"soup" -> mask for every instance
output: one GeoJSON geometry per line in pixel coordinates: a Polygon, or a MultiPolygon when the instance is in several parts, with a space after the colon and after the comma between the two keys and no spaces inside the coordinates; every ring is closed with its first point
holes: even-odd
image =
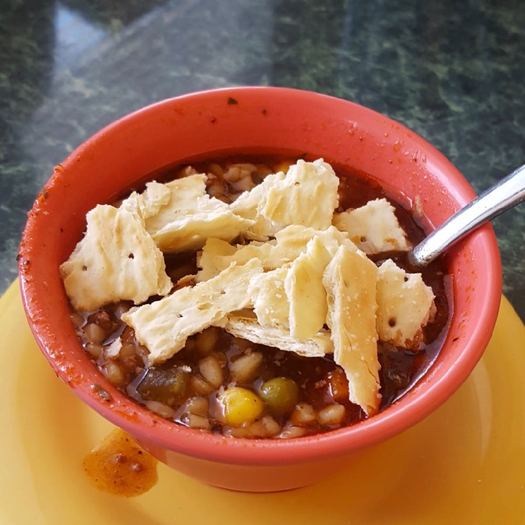
{"type": "MultiPolygon", "coordinates": [[[[139,403],[175,424],[234,437],[251,438],[293,438],[327,431],[356,423],[388,407],[407,392],[431,366],[443,344],[449,313],[446,271],[439,261],[422,270],[422,281],[433,295],[432,315],[421,328],[418,338],[399,346],[395,340],[377,340],[377,375],[380,388],[380,401],[372,411],[353,401],[353,385],[349,385],[348,370],[336,363],[337,348],[322,355],[307,356],[241,337],[233,330],[221,326],[222,321],[188,337],[183,347],[166,360],[151,362],[151,349],[138,337],[133,327],[122,319],[134,306],[132,301],[124,300],[109,303],[90,311],[76,310],[71,316],[83,346],[95,364],[111,383],[139,403]]],[[[169,170],[156,180],[170,181],[205,173],[206,194],[229,205],[258,186],[271,174],[287,171],[293,162],[285,159],[261,158],[222,158],[169,170]]],[[[387,198],[381,188],[364,175],[338,168],[338,206],[335,211],[341,218],[346,210],[360,209],[371,202],[378,203],[387,198]]],[[[166,273],[173,284],[170,294],[182,289],[195,287],[199,272],[198,260],[202,253],[202,247],[163,254],[166,273]]],[[[407,249],[375,249],[366,255],[379,269],[387,261],[405,273],[405,282],[417,271],[407,262],[407,249]]],[[[422,239],[423,233],[411,213],[393,202],[396,218],[406,240],[406,246],[412,246],[422,239]]],[[[264,242],[247,238],[242,234],[227,242],[238,248],[252,244],[258,249],[264,242]]],[[[326,321],[321,328],[323,336],[334,330],[326,321]]],[[[358,241],[370,249],[370,240],[361,235],[358,241]]],[[[154,296],[139,304],[154,304],[160,297],[154,296]]],[[[393,317],[387,321],[394,327],[397,320],[393,317]]]]}

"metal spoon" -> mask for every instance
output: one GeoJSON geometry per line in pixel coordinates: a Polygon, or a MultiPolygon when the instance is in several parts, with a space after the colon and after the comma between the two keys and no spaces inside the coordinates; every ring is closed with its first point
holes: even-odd
{"type": "Polygon", "coordinates": [[[525,200],[525,165],[523,165],[478,197],[455,214],[410,251],[408,255],[409,262],[414,266],[423,267],[427,265],[442,254],[452,245],[476,228],[491,220],[497,216],[525,200]]]}

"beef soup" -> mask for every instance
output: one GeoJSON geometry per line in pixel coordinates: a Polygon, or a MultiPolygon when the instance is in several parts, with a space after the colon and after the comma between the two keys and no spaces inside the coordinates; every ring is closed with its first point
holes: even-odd
{"type": "MultiPolygon", "coordinates": [[[[83,346],[95,364],[111,383],[136,401],[161,416],[177,424],[234,437],[251,438],[292,438],[327,431],[356,423],[378,411],[384,410],[407,392],[431,366],[442,346],[449,314],[446,271],[439,261],[423,269],[422,279],[433,295],[432,311],[418,332],[418,336],[400,346],[395,338],[377,336],[377,375],[379,392],[376,408],[372,409],[355,401],[352,371],[336,362],[341,353],[332,334],[335,350],[319,355],[306,355],[261,343],[260,337],[250,340],[240,337],[220,321],[188,336],[182,348],[166,358],[152,361],[152,349],[147,346],[144,337],[139,337],[126,315],[134,305],[130,300],[115,301],[92,310],[74,309],[72,319],[83,346]]],[[[225,158],[169,170],[156,180],[169,181],[204,172],[207,194],[229,205],[264,181],[268,175],[287,171],[293,161],[268,158],[251,159],[225,158]]],[[[382,189],[364,175],[337,169],[339,179],[337,208],[334,215],[334,224],[342,223],[345,210],[361,209],[371,201],[378,202],[386,197],[382,189]]],[[[367,255],[379,268],[388,260],[406,273],[404,281],[419,270],[410,267],[407,258],[407,248],[422,239],[423,233],[412,214],[393,202],[395,216],[407,242],[403,249],[369,249],[367,255]]],[[[200,244],[195,250],[164,250],[165,271],[173,284],[168,295],[195,286],[200,270],[198,262],[202,257],[200,244]]],[[[228,241],[233,245],[264,244],[241,233],[228,241]]],[[[356,241],[359,248],[370,248],[370,240],[363,234],[356,241]]],[[[138,304],[153,304],[161,298],[153,296],[138,304]]],[[[323,322],[322,332],[328,334],[335,328],[323,322]]],[[[392,329],[399,320],[392,315],[387,321],[392,329]]]]}

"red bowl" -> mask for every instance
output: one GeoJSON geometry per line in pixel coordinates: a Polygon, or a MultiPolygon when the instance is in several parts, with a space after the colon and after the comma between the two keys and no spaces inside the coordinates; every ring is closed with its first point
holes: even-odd
{"type": "Polygon", "coordinates": [[[69,317],[70,309],[58,269],[83,234],[86,212],[99,203],[109,202],[127,188],[151,174],[177,162],[204,156],[210,158],[228,152],[298,155],[304,152],[366,173],[379,182],[393,199],[421,212],[430,230],[474,198],[475,192],[455,167],[429,143],[397,122],[354,103],[311,92],[280,88],[244,87],[196,93],[160,102],[118,120],[93,136],[56,167],[29,214],[20,249],[19,267],[22,295],[27,317],[38,345],[61,379],[82,399],[107,419],[130,433],[161,460],[183,472],[213,485],[244,491],[284,490],[309,484],[331,470],[346,455],[390,437],[417,423],[443,403],[465,380],[481,356],[489,340],[496,320],[501,292],[501,269],[496,239],[490,225],[476,231],[449,253],[448,262],[452,278],[454,311],[445,345],[432,368],[407,395],[379,414],[353,426],[318,435],[288,440],[249,440],[228,438],[179,426],[161,418],[124,396],[96,369],[80,345],[69,317]],[[101,388],[111,396],[101,395],[101,388]]]}

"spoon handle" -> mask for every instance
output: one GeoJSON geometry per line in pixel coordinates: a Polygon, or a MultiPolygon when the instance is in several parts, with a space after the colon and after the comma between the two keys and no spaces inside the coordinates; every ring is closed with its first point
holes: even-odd
{"type": "Polygon", "coordinates": [[[408,253],[409,262],[415,266],[426,266],[440,255],[456,242],[474,229],[491,220],[495,217],[525,200],[525,166],[524,164],[456,213],[408,253]]]}

